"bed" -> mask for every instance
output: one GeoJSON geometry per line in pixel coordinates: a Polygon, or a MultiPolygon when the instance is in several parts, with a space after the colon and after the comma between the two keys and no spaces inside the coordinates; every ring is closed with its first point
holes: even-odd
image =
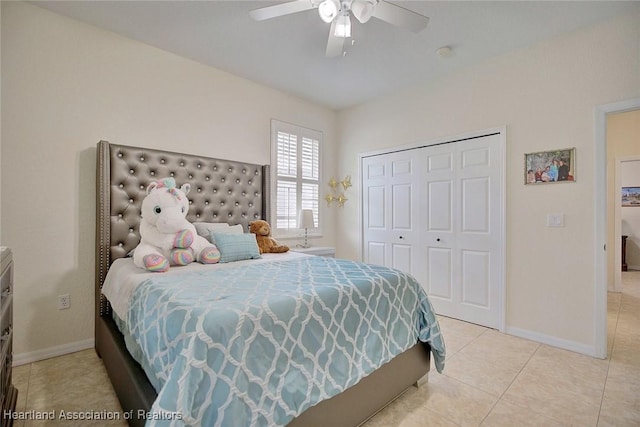
{"type": "MultiPolygon", "coordinates": [[[[130,426],[143,426],[158,407],[158,394],[145,370],[130,353],[110,303],[102,292],[107,273],[117,259],[119,264],[127,262],[127,256],[139,243],[140,205],[149,181],[171,176],[180,184],[188,182],[193,187],[189,194],[190,206],[188,218],[191,222],[205,222],[239,224],[247,231],[249,222],[255,219],[269,219],[269,167],[265,166],[151,149],[111,144],[100,140],[97,149],[95,320],[95,349],[103,361],[124,412],[131,415],[128,420],[130,426]]],[[[441,337],[433,337],[437,342],[437,349],[417,340],[406,349],[337,394],[306,405],[304,411],[287,420],[289,426],[312,426],[316,425],[353,426],[361,424],[413,385],[424,380],[430,368],[430,351],[434,350],[441,369],[444,356],[444,345],[441,337]]],[[[335,268],[351,269],[356,265],[344,260],[323,260],[306,257],[296,260],[294,255],[292,260],[279,259],[267,267],[280,266],[284,271],[292,265],[312,271],[326,268],[327,262],[335,268]]],[[[184,421],[168,419],[165,425],[181,425],[184,421]]],[[[437,327],[431,329],[431,335],[437,335],[439,331],[437,327]]]]}

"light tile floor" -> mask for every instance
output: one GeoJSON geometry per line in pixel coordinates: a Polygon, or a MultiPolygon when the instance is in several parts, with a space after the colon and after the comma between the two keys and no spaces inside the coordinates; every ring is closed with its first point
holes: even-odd
{"type": "MultiPolygon", "coordinates": [[[[640,426],[640,272],[625,272],[623,276],[623,292],[608,294],[608,360],[600,360],[500,333],[490,329],[444,317],[440,320],[448,351],[444,374],[429,373],[429,382],[419,388],[412,388],[366,423],[365,427],[464,426],[640,426]]],[[[56,419],[60,410],[104,413],[121,411],[103,365],[92,349],[13,368],[13,382],[19,391],[17,411],[56,411],[56,419]]],[[[15,421],[14,426],[126,426],[125,421],[72,421],[58,419],[54,421],[15,421]]]]}

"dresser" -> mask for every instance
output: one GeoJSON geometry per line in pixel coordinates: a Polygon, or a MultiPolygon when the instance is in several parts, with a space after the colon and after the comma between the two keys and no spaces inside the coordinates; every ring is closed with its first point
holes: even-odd
{"type": "MultiPolygon", "coordinates": [[[[2,402],[2,415],[10,411],[15,411],[18,390],[12,385],[12,360],[13,316],[13,263],[11,249],[4,247],[0,247],[0,318],[0,402],[2,402]]],[[[0,423],[3,427],[12,425],[12,419],[3,415],[0,419],[0,423]]]]}

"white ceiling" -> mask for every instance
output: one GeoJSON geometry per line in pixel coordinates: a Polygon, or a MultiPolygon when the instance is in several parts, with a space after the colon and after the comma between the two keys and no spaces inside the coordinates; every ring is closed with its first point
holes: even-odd
{"type": "Polygon", "coordinates": [[[394,91],[432,80],[488,58],[608,19],[620,14],[640,12],[640,1],[564,1],[391,1],[396,4],[429,17],[430,21],[426,29],[416,34],[373,18],[364,25],[352,19],[354,44],[344,57],[326,58],[325,53],[329,25],[321,21],[315,9],[259,22],[251,20],[248,10],[284,1],[86,1],[34,1],[30,3],[217,68],[335,109],[350,107],[394,91]],[[440,58],[435,51],[445,45],[453,48],[453,55],[448,58],[440,58]]]}

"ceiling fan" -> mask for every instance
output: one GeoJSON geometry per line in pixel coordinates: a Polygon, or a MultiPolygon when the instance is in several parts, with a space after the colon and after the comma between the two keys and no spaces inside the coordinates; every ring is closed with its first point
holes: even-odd
{"type": "Polygon", "coordinates": [[[252,10],[248,13],[256,21],[264,20],[317,8],[321,19],[331,25],[326,51],[326,57],[335,57],[343,54],[343,46],[345,38],[351,37],[351,20],[349,16],[353,15],[360,23],[366,23],[373,17],[416,33],[426,28],[430,18],[383,0],[295,0],[252,10]]]}

